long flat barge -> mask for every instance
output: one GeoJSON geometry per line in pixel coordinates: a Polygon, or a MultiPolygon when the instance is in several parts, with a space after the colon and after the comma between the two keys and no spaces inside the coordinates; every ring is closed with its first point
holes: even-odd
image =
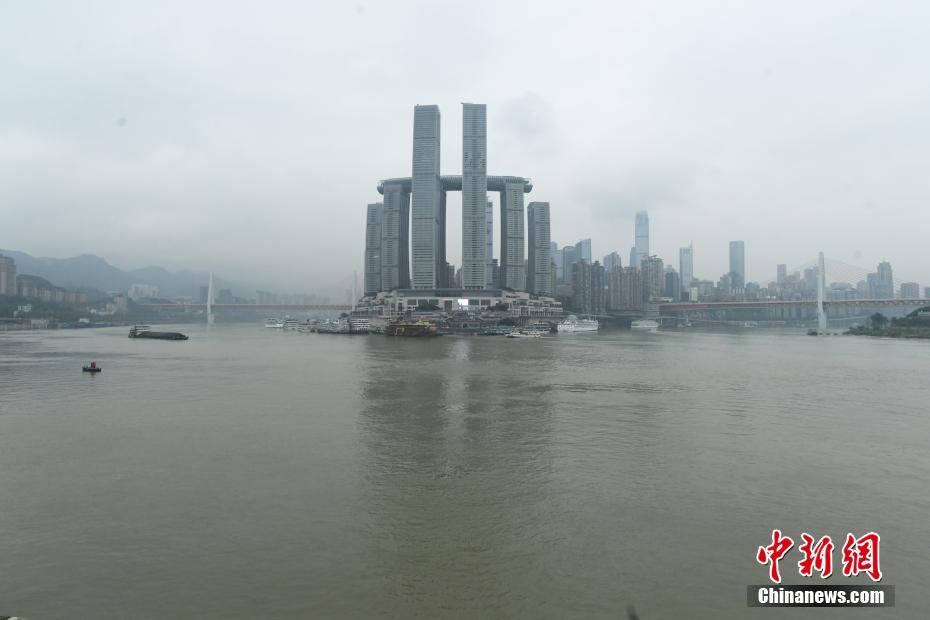
{"type": "Polygon", "coordinates": [[[131,328],[129,332],[129,338],[157,339],[164,340],[189,340],[188,336],[179,332],[168,332],[152,331],[150,326],[144,325],[136,325],[131,328]]]}

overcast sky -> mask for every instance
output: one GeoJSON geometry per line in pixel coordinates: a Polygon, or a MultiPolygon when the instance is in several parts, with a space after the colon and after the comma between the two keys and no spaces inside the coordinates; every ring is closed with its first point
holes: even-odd
{"type": "MultiPolygon", "coordinates": [[[[123,268],[157,265],[208,270],[293,291],[342,290],[362,263],[365,204],[378,201],[377,179],[410,175],[413,105],[437,103],[442,111],[442,172],[461,174],[461,101],[488,104],[489,173],[528,176],[535,184],[528,199],[551,202],[553,239],[561,245],[591,236],[596,258],[616,249],[627,264],[635,210],[649,210],[653,251],[677,267],[679,247],[693,241],[695,275],[714,279],[727,270],[728,240],[745,240],[749,280],[774,280],[776,262],[798,267],[822,250],[831,258],[871,268],[883,258],[892,262],[898,280],[911,277],[930,287],[930,41],[930,3],[922,2],[492,2],[53,2],[0,0],[0,246],[58,258],[92,252],[123,268]]],[[[449,254],[460,265],[460,195],[450,195],[449,254]]]]}

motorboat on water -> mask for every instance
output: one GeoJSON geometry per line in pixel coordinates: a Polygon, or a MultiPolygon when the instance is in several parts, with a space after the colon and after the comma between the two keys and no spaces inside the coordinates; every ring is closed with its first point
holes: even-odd
{"type": "Polygon", "coordinates": [[[103,369],[96,365],[96,362],[91,362],[91,364],[82,366],[82,371],[90,373],[99,373],[103,369]]]}
{"type": "Polygon", "coordinates": [[[506,334],[505,338],[539,338],[543,335],[536,331],[521,329],[516,329],[506,334]]]}
{"type": "Polygon", "coordinates": [[[134,325],[129,332],[129,338],[153,339],[170,340],[188,340],[189,337],[179,332],[162,332],[152,331],[150,325],[134,325]]]}
{"type": "Polygon", "coordinates": [[[515,329],[506,335],[506,337],[513,338],[538,338],[551,332],[551,328],[546,324],[528,324],[528,325],[515,329]]]}
{"type": "Polygon", "coordinates": [[[265,324],[265,328],[280,329],[284,327],[284,323],[277,318],[274,317],[266,319],[265,324]]]}
{"type": "Polygon", "coordinates": [[[599,322],[595,319],[578,318],[576,315],[569,315],[566,319],[557,325],[557,332],[562,333],[591,332],[599,330],[599,322]]]}
{"type": "Polygon", "coordinates": [[[659,324],[657,321],[650,319],[638,319],[631,322],[631,329],[634,331],[655,332],[659,329],[659,324]]]}

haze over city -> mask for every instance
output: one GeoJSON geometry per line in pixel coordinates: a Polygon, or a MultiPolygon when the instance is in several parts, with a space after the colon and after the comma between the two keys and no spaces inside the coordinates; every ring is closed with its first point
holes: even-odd
{"type": "MultiPolygon", "coordinates": [[[[676,265],[679,247],[694,241],[694,273],[710,280],[727,271],[729,240],[745,239],[748,279],[773,280],[777,262],[796,268],[820,252],[867,269],[887,258],[903,279],[930,283],[930,265],[922,252],[929,220],[922,148],[930,132],[929,46],[924,32],[930,8],[916,3],[748,3],[584,4],[566,8],[535,3],[408,4],[282,3],[273,8],[215,3],[128,6],[114,1],[71,5],[38,2],[4,6],[0,32],[0,65],[6,88],[0,103],[0,246],[55,258],[93,252],[126,269],[152,264],[211,271],[284,289],[341,293],[362,264],[365,205],[378,199],[377,180],[410,175],[413,104],[437,104],[442,111],[442,173],[461,171],[461,101],[488,104],[488,172],[529,176],[534,186],[532,198],[552,205],[552,239],[562,245],[590,236],[596,258],[616,250],[624,259],[633,241],[633,215],[640,209],[650,213],[652,251],[676,265]]],[[[448,257],[460,265],[460,195],[449,194],[448,257]]]]}

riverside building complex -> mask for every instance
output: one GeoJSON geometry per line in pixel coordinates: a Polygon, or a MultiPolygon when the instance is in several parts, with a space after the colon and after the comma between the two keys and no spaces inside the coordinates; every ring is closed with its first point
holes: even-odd
{"type": "Polygon", "coordinates": [[[365,242],[363,307],[376,303],[396,310],[423,304],[448,309],[463,307],[488,307],[500,304],[521,305],[547,313],[561,308],[553,298],[549,202],[533,202],[527,217],[524,195],[533,191],[531,180],[520,176],[488,175],[487,112],[485,104],[463,103],[462,108],[462,175],[440,175],[441,114],[437,105],[416,105],[414,111],[412,176],[380,180],[376,188],[383,201],[367,205],[365,242]],[[446,200],[448,192],[462,192],[462,255],[458,275],[446,252],[446,200]],[[493,265],[493,202],[488,193],[496,193],[500,211],[499,262],[493,265]]]}

